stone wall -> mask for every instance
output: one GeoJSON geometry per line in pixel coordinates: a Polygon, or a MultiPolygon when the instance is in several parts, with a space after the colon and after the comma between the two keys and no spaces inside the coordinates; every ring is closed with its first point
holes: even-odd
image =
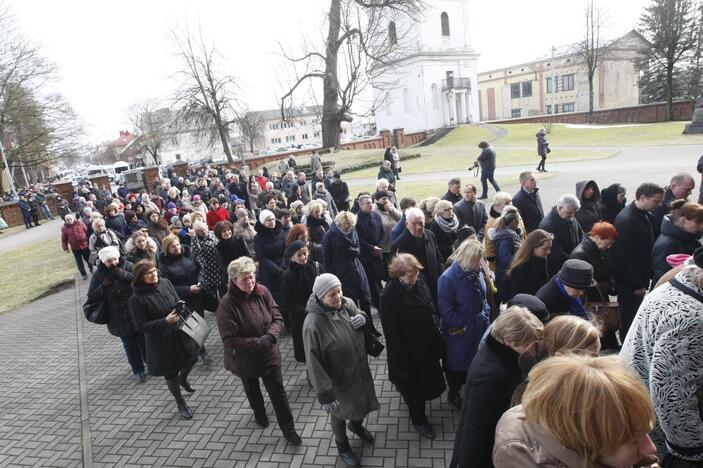
{"type": "MultiPolygon", "coordinates": [[[[0,202],[0,214],[10,227],[24,225],[22,214],[17,202],[0,202]]],[[[53,216],[58,216],[58,210],[56,209],[55,196],[54,194],[47,194],[47,203],[53,216]]],[[[45,222],[46,218],[40,208],[39,215],[40,223],[45,222]]],[[[68,199],[69,203],[70,206],[70,199],[68,199]]]]}

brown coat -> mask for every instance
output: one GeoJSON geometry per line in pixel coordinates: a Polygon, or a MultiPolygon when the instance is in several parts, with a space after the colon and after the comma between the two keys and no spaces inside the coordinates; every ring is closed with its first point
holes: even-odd
{"type": "Polygon", "coordinates": [[[240,290],[230,283],[229,291],[222,299],[216,311],[217,322],[224,348],[224,367],[241,378],[258,378],[269,374],[272,370],[281,365],[281,357],[278,340],[283,328],[283,319],[278,307],[271,294],[265,286],[257,284],[253,292],[247,296],[240,290]],[[257,349],[258,338],[266,334],[274,336],[275,341],[268,350],[262,351],[257,349]]]}

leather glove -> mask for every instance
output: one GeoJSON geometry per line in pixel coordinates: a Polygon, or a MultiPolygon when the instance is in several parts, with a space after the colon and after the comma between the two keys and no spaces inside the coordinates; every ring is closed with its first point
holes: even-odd
{"type": "Polygon", "coordinates": [[[361,314],[357,314],[352,317],[350,323],[351,321],[351,324],[354,329],[358,329],[365,325],[366,321],[365,317],[361,314]]]}
{"type": "Polygon", "coordinates": [[[338,403],[335,399],[335,401],[328,403],[322,404],[321,407],[328,415],[338,408],[338,403]]]}
{"type": "Polygon", "coordinates": [[[258,338],[257,349],[259,351],[264,352],[262,351],[267,351],[272,345],[274,341],[274,337],[269,334],[265,334],[258,338]]]}

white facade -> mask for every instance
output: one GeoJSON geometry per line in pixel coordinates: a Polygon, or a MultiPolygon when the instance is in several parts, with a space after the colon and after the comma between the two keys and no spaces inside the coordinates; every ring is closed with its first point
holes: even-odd
{"type": "MultiPolygon", "coordinates": [[[[471,45],[469,4],[468,0],[434,0],[429,2],[422,22],[410,23],[408,19],[393,21],[401,42],[399,46],[403,48],[403,58],[395,68],[386,72],[384,80],[389,76],[398,83],[390,92],[374,88],[375,98],[380,102],[375,112],[378,129],[404,128],[407,133],[479,121],[479,115],[476,55],[471,45]]],[[[394,28],[389,19],[389,30],[394,28]]]]}

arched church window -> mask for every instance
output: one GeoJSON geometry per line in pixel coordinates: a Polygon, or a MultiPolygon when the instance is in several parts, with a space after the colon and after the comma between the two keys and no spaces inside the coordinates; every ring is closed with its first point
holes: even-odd
{"type": "Polygon", "coordinates": [[[397,35],[396,26],[395,24],[392,20],[389,24],[388,29],[388,36],[390,45],[394,45],[397,44],[397,35]]]}
{"type": "Polygon", "coordinates": [[[441,15],[441,25],[442,35],[445,36],[450,36],[450,32],[449,19],[448,15],[446,12],[442,12],[441,15]]]}
{"type": "Polygon", "coordinates": [[[433,83],[431,86],[431,94],[432,104],[433,108],[438,108],[439,106],[439,96],[438,89],[437,85],[433,83]]]}
{"type": "Polygon", "coordinates": [[[407,88],[403,88],[403,99],[404,111],[406,112],[410,112],[410,107],[411,107],[410,103],[410,99],[409,92],[407,88]]]}

